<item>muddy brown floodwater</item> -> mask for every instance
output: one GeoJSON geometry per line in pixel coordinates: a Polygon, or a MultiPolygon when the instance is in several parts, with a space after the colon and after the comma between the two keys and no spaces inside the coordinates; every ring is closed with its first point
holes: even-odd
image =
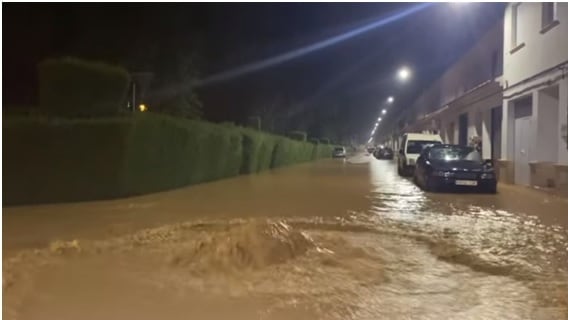
{"type": "Polygon", "coordinates": [[[519,187],[501,186],[499,194],[431,194],[422,192],[409,180],[397,177],[395,163],[358,155],[350,160],[328,160],[151,195],[113,201],[3,208],[3,317],[9,319],[338,319],[568,319],[568,200],[519,187]]]}

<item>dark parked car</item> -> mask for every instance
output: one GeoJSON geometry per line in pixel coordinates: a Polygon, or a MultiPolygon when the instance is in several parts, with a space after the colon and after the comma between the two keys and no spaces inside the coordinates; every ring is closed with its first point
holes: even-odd
{"type": "Polygon", "coordinates": [[[493,193],[497,193],[497,182],[493,166],[490,161],[483,161],[479,152],[471,147],[456,145],[449,145],[437,145],[425,148],[422,152],[417,161],[414,173],[414,179],[417,185],[428,191],[435,191],[441,189],[473,189],[493,193]]]}
{"type": "Polygon", "coordinates": [[[346,155],[346,151],[344,147],[335,147],[332,153],[332,157],[335,158],[344,158],[346,155]]]}
{"type": "Polygon", "coordinates": [[[375,151],[374,156],[378,159],[383,159],[392,160],[394,156],[394,153],[392,149],[387,147],[382,147],[384,148],[380,148],[375,151]]]}

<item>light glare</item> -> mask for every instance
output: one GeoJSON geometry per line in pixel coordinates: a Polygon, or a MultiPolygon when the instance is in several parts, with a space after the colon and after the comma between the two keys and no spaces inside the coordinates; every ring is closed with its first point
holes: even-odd
{"type": "Polygon", "coordinates": [[[407,67],[402,67],[398,72],[398,76],[399,80],[404,81],[408,80],[410,77],[411,72],[410,71],[407,67]]]}

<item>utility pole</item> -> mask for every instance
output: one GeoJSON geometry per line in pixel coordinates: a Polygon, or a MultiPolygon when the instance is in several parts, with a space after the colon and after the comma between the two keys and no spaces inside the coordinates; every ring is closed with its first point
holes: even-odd
{"type": "Polygon", "coordinates": [[[132,105],[132,112],[136,111],[139,103],[145,103],[144,99],[147,91],[154,76],[154,73],[145,71],[145,72],[131,72],[132,82],[132,95],[131,99],[132,105]]]}

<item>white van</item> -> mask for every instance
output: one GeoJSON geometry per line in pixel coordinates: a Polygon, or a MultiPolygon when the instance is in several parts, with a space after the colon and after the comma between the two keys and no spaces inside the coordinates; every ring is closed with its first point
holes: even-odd
{"type": "Polygon", "coordinates": [[[443,142],[439,134],[435,134],[406,133],[403,136],[401,144],[400,143],[401,148],[398,155],[398,175],[412,175],[417,159],[422,151],[427,146],[437,144],[442,144],[443,142]]]}

